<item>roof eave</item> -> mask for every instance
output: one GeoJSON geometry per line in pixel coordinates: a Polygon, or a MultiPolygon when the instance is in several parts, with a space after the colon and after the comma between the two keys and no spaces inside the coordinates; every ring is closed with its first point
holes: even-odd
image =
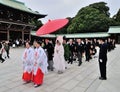
{"type": "Polygon", "coordinates": [[[44,15],[37,13],[35,13],[23,10],[15,8],[11,6],[6,5],[0,2],[0,4],[6,6],[6,7],[10,7],[10,8],[24,12],[38,16],[40,17],[38,18],[43,18],[48,15],[44,15]]]}

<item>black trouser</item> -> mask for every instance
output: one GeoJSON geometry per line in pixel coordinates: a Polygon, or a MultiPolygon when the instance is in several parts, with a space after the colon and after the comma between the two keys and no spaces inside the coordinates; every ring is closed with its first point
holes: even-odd
{"type": "Polygon", "coordinates": [[[73,52],[71,52],[70,55],[69,59],[68,64],[71,63],[72,65],[73,61],[73,52]]]}
{"type": "Polygon", "coordinates": [[[0,59],[2,62],[6,61],[2,58],[2,54],[0,54],[0,59]]]}
{"type": "Polygon", "coordinates": [[[77,52],[78,61],[79,61],[78,65],[79,67],[82,63],[82,53],[81,52],[77,52]]]}
{"type": "Polygon", "coordinates": [[[53,58],[51,54],[50,52],[49,54],[46,50],[45,52],[48,58],[48,70],[54,71],[53,70],[53,62],[52,58],[53,58]]]}
{"type": "Polygon", "coordinates": [[[87,51],[85,52],[86,60],[87,61],[91,60],[90,59],[90,51],[87,51]]]}
{"type": "Polygon", "coordinates": [[[53,71],[53,60],[48,60],[48,69],[52,71],[53,71]]]}
{"type": "Polygon", "coordinates": [[[9,59],[9,50],[6,50],[7,56],[9,59]]]}
{"type": "Polygon", "coordinates": [[[100,73],[102,78],[106,78],[106,66],[107,60],[102,60],[102,62],[99,61],[99,63],[100,73]]]}

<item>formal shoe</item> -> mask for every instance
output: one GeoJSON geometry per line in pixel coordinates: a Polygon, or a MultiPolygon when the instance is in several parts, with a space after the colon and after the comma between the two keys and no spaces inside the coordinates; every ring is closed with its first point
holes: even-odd
{"type": "Polygon", "coordinates": [[[62,74],[63,72],[62,71],[58,71],[58,74],[62,74]]]}
{"type": "Polygon", "coordinates": [[[107,80],[107,78],[99,77],[100,80],[107,80]]]}
{"type": "Polygon", "coordinates": [[[36,88],[40,86],[40,84],[38,85],[39,84],[35,84],[34,87],[36,88]]]}
{"type": "Polygon", "coordinates": [[[0,63],[2,63],[6,60],[2,60],[2,62],[0,63]]]}
{"type": "Polygon", "coordinates": [[[51,70],[52,71],[54,71],[53,67],[51,70]]]}
{"type": "Polygon", "coordinates": [[[27,84],[31,82],[32,81],[26,81],[22,84],[27,84]]]}
{"type": "Polygon", "coordinates": [[[80,66],[81,66],[82,62],[79,64],[77,65],[80,66]]]}
{"type": "Polygon", "coordinates": [[[107,78],[105,77],[103,77],[103,80],[107,80],[107,78]]]}

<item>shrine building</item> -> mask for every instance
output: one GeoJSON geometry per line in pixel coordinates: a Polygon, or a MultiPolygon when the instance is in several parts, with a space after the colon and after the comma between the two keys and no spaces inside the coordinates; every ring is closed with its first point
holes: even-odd
{"type": "Polygon", "coordinates": [[[37,20],[41,18],[45,18],[43,17],[47,16],[39,13],[40,12],[34,11],[31,9],[27,7],[26,7],[24,3],[16,0],[0,0],[0,40],[11,40],[20,39],[24,40],[28,39],[31,40],[31,32],[35,27],[34,23],[32,23],[36,20],[37,20]]]}

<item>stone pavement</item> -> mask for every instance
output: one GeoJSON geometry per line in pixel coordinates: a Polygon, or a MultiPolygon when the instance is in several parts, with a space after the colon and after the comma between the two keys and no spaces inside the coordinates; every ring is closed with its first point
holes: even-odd
{"type": "Polygon", "coordinates": [[[68,65],[68,69],[62,74],[58,74],[55,72],[51,72],[51,71],[47,74],[45,75],[44,84],[41,86],[35,89],[32,83],[28,84],[23,84],[23,82],[21,78],[22,74],[22,65],[21,56],[24,49],[22,48],[12,48],[10,52],[10,56],[11,58],[6,60],[6,62],[2,63],[0,63],[0,92],[119,92],[120,88],[120,45],[117,45],[117,48],[109,53],[108,54],[107,73],[108,79],[106,80],[99,80],[99,68],[98,64],[97,59],[94,59],[89,62],[85,62],[84,58],[81,67],[77,66],[77,62],[76,62],[72,65],[68,65]]]}

